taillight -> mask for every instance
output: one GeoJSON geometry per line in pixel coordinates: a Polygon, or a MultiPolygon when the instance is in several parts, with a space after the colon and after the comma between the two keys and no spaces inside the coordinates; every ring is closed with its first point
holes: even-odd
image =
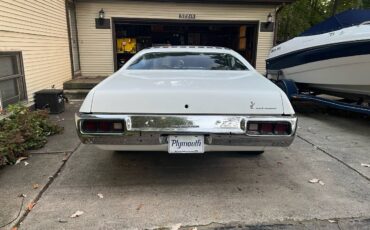
{"type": "Polygon", "coordinates": [[[98,125],[96,121],[90,120],[85,120],[84,122],[83,120],[82,127],[82,131],[85,132],[96,132],[97,130],[97,125],[98,125]]]}
{"type": "Polygon", "coordinates": [[[120,133],[124,131],[123,126],[124,128],[123,121],[105,120],[83,120],[81,124],[81,131],[85,133],[120,133]]]}
{"type": "Polygon", "coordinates": [[[101,121],[97,124],[99,125],[98,128],[99,126],[98,130],[104,132],[108,132],[112,130],[112,126],[113,124],[111,122],[107,121],[101,121]]]}
{"type": "Polygon", "coordinates": [[[268,135],[273,133],[274,128],[272,123],[264,123],[260,124],[260,133],[264,135],[268,135]]]}
{"type": "Polygon", "coordinates": [[[291,124],[286,122],[266,122],[260,121],[262,122],[256,121],[251,121],[253,122],[248,122],[247,129],[247,134],[252,135],[290,135],[292,132],[291,128],[291,124]]]}
{"type": "Polygon", "coordinates": [[[285,135],[290,134],[290,125],[285,123],[279,123],[281,124],[276,124],[274,129],[274,133],[278,135],[285,135]]]}

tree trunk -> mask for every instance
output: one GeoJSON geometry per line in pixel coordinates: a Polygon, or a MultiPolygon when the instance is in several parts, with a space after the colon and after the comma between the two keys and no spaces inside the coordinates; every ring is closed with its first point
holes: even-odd
{"type": "Polygon", "coordinates": [[[333,0],[333,3],[332,14],[330,15],[334,16],[336,14],[338,5],[339,5],[339,1],[341,0],[333,0]]]}
{"type": "Polygon", "coordinates": [[[308,21],[311,27],[317,23],[317,19],[318,15],[321,15],[320,6],[319,2],[322,0],[311,0],[310,3],[310,8],[311,6],[310,13],[308,21]]]}
{"type": "Polygon", "coordinates": [[[289,34],[288,36],[289,32],[288,33],[289,29],[290,17],[290,12],[287,17],[285,22],[284,37],[284,41],[287,41],[289,37],[289,34]]]}
{"type": "Polygon", "coordinates": [[[357,0],[357,3],[356,8],[359,9],[363,8],[363,0],[357,0]]]}

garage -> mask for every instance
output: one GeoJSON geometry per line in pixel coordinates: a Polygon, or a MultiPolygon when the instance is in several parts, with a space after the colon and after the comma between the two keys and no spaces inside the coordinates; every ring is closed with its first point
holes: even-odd
{"type": "Polygon", "coordinates": [[[135,54],[146,47],[170,45],[175,46],[179,45],[200,46],[220,46],[232,49],[244,56],[260,73],[265,74],[265,60],[274,44],[276,29],[275,17],[279,9],[283,4],[291,2],[292,0],[209,0],[145,0],[141,1],[125,0],[75,0],[76,18],[77,23],[79,58],[82,76],[91,77],[105,77],[110,75],[135,54]]]}
{"type": "MultiPolygon", "coordinates": [[[[179,46],[183,45],[196,46],[213,46],[226,47],[235,50],[244,57],[255,67],[256,62],[256,56],[258,36],[258,22],[248,21],[236,21],[232,22],[212,21],[201,21],[184,23],[176,20],[148,20],[140,19],[136,20],[120,18],[112,18],[113,25],[114,53],[115,70],[117,70],[135,54],[145,48],[156,46],[179,46]]],[[[187,17],[195,17],[195,15],[187,15],[187,17]]]]}

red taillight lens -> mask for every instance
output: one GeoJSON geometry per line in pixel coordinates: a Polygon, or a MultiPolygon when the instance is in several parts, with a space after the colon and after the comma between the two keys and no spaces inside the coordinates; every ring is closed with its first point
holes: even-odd
{"type": "Polygon", "coordinates": [[[119,133],[124,131],[123,126],[124,128],[123,121],[100,120],[83,120],[81,126],[82,132],[87,133],[119,133]]]}
{"type": "Polygon", "coordinates": [[[278,124],[276,124],[274,129],[274,133],[278,135],[285,135],[289,134],[289,132],[290,126],[288,124],[280,123],[278,124]]]}
{"type": "Polygon", "coordinates": [[[97,121],[91,120],[84,120],[82,124],[82,128],[83,132],[96,132],[97,130],[98,125],[97,121]]]}
{"type": "Polygon", "coordinates": [[[272,134],[273,130],[273,124],[271,123],[262,123],[260,126],[260,133],[263,134],[272,134]]]}
{"type": "Polygon", "coordinates": [[[290,123],[282,122],[262,122],[254,121],[252,122],[248,122],[247,134],[252,135],[290,135],[291,133],[291,125],[290,123]]]}
{"type": "Polygon", "coordinates": [[[98,130],[102,132],[108,132],[112,130],[112,124],[114,123],[107,121],[100,121],[99,124],[99,126],[98,130]]]}

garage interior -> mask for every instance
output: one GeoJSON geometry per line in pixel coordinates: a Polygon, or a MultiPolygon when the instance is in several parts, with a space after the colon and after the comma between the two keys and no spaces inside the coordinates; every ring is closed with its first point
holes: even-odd
{"type": "Polygon", "coordinates": [[[155,46],[183,45],[206,46],[219,46],[233,49],[244,57],[254,66],[256,62],[256,54],[258,35],[258,22],[245,22],[228,24],[224,23],[196,22],[197,23],[172,22],[128,21],[121,19],[113,19],[114,54],[115,64],[115,70],[119,69],[126,62],[137,52],[145,48],[155,46]]]}

